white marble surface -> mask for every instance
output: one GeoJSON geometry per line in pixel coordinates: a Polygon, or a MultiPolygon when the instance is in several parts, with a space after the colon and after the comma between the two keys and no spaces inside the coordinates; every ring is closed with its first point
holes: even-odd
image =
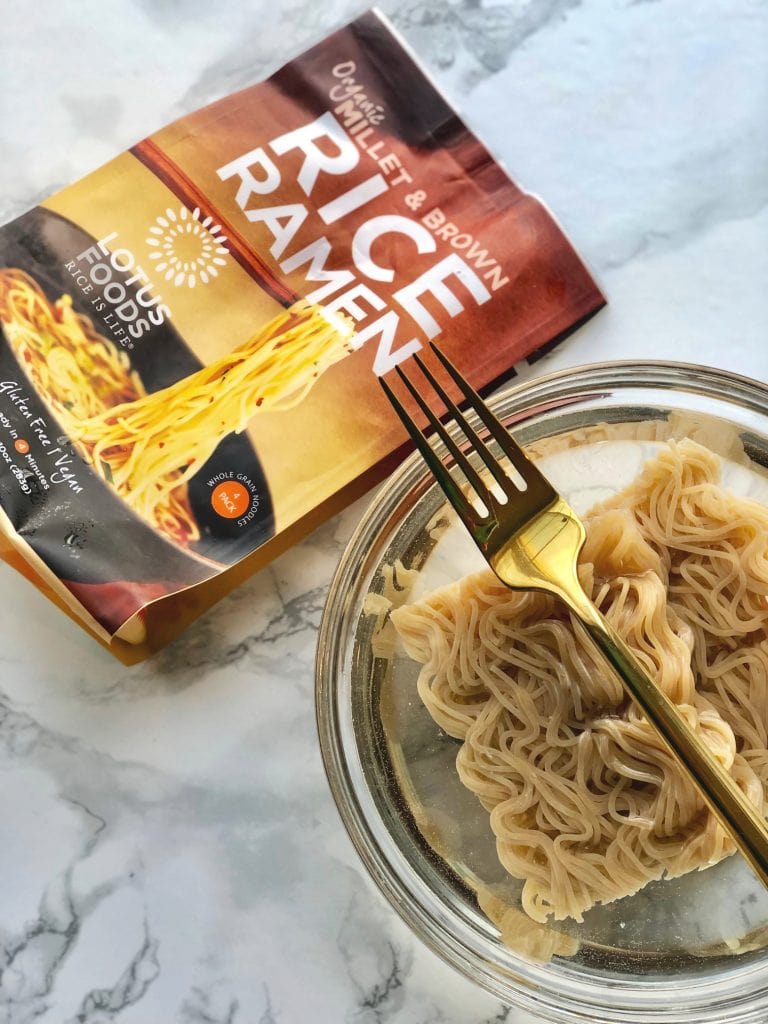
{"type": "MultiPolygon", "coordinates": [[[[335,519],[224,602],[162,655],[133,670],[118,666],[11,571],[0,568],[0,822],[0,1024],[171,1024],[486,1024],[530,1021],[466,982],[418,943],[364,875],[329,798],[315,734],[312,672],[316,630],[330,575],[361,511],[360,504],[335,519]]],[[[456,0],[394,0],[383,4],[467,118],[527,188],[544,196],[597,274],[612,306],[536,368],[535,373],[615,357],[687,358],[768,379],[768,74],[768,9],[762,0],[456,0]]],[[[362,8],[350,0],[235,0],[214,4],[198,0],[4,0],[0,54],[0,220],[4,222],[174,117],[254,80],[362,8]]]]}

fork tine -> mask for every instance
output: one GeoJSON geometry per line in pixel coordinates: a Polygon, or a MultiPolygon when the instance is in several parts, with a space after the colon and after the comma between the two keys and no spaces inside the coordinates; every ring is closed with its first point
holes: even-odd
{"type": "Polygon", "coordinates": [[[419,368],[460,427],[475,450],[501,487],[504,493],[508,493],[511,487],[517,490],[513,482],[469,423],[466,418],[419,356],[414,354],[413,358],[419,368]]]}
{"type": "MultiPolygon", "coordinates": [[[[455,462],[461,469],[467,480],[486,507],[490,512],[494,503],[494,499],[484,482],[448,431],[432,411],[426,401],[403,371],[399,365],[395,370],[426,417],[430,425],[442,440],[455,462]]],[[[415,356],[417,363],[429,381],[431,376],[420,360],[415,356]]]]}
{"type": "Polygon", "coordinates": [[[465,496],[426,438],[413,421],[384,378],[380,375],[379,382],[394,409],[417,448],[425,460],[441,488],[462,519],[473,524],[477,518],[477,512],[465,496]]]}
{"type": "Polygon", "coordinates": [[[477,393],[445,355],[438,348],[434,343],[430,342],[431,348],[476,413],[525,481],[529,488],[542,497],[549,496],[553,499],[557,497],[557,492],[528,457],[499,420],[489,409],[477,393]]]}

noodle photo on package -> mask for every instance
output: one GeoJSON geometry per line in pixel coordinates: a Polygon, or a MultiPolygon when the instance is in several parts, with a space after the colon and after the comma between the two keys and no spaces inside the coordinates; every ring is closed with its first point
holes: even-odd
{"type": "Polygon", "coordinates": [[[0,323],[11,346],[34,385],[59,420],[62,427],[100,477],[110,484],[136,513],[170,539],[183,546],[198,540],[200,535],[187,494],[187,483],[230,432],[242,432],[256,412],[288,410],[302,401],[321,374],[351,351],[352,325],[339,313],[326,313],[321,307],[299,300],[256,332],[247,342],[213,363],[161,390],[147,394],[126,353],[96,331],[90,320],[74,311],[70,296],[64,295],[51,304],[37,284],[20,269],[0,269],[0,323]]]}

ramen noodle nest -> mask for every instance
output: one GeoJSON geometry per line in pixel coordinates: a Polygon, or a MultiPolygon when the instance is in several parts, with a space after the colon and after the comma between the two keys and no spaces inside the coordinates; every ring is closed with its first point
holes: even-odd
{"type": "MultiPolygon", "coordinates": [[[[488,569],[458,581],[392,613],[392,619],[409,655],[421,664],[418,693],[437,725],[462,742],[457,759],[458,775],[488,811],[500,861],[510,875],[523,880],[522,907],[533,920],[580,918],[590,907],[634,893],[650,881],[708,867],[734,852],[733,844],[607,666],[592,651],[562,606],[548,595],[510,591],[488,569]]],[[[585,518],[587,536],[578,571],[585,590],[692,727],[755,805],[765,810],[768,771],[768,509],[720,487],[720,459],[696,443],[685,441],[666,445],[627,489],[593,509],[585,518]]]]}

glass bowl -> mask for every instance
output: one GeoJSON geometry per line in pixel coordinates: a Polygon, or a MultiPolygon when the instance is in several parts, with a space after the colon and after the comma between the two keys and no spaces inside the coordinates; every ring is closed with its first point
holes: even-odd
{"type": "MultiPolygon", "coordinates": [[[[317,711],[321,748],[330,785],[345,825],[369,872],[394,908],[426,944],[464,974],[504,1000],[555,1022],[641,1022],[645,1024],[763,1024],[768,1017],[768,895],[738,855],[705,870],[648,885],[637,894],[586,912],[583,922],[566,921],[539,927],[532,939],[519,906],[520,884],[499,866],[487,813],[459,781],[454,765],[459,742],[442,733],[423,707],[414,688],[419,669],[386,634],[383,592],[414,598],[483,565],[483,560],[449,509],[418,454],[407,459],[376,496],[347,547],[332,582],[320,630],[317,660],[317,711]],[[503,925],[506,943],[492,919],[503,925]]],[[[768,386],[721,371],[692,365],[620,362],[575,368],[506,389],[490,403],[579,513],[627,484],[664,438],[690,436],[723,456],[725,484],[768,505],[768,386]]]]}

